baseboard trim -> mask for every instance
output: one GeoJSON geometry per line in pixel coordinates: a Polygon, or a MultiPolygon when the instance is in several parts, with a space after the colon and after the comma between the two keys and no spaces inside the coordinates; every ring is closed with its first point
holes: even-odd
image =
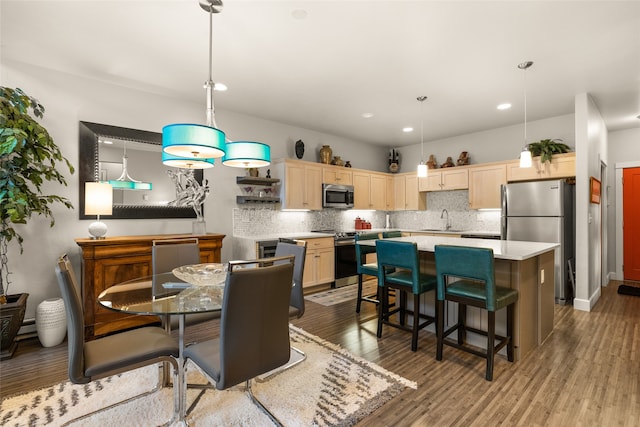
{"type": "Polygon", "coordinates": [[[584,311],[590,312],[600,298],[601,294],[601,289],[602,288],[598,287],[588,300],[581,299],[575,298],[573,302],[574,309],[584,311]]]}

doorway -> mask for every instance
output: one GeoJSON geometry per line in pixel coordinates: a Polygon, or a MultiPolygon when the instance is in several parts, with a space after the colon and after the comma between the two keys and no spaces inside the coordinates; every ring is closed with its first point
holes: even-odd
{"type": "Polygon", "coordinates": [[[622,178],[623,208],[622,212],[623,224],[623,280],[640,281],[640,245],[637,244],[640,239],[640,167],[623,168],[622,178]]]}

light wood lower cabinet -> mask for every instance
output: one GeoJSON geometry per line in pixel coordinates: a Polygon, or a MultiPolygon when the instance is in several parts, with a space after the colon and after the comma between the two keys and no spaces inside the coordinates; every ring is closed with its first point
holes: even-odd
{"type": "Polygon", "coordinates": [[[108,237],[100,240],[85,238],[74,239],[82,251],[82,260],[81,289],[84,311],[85,339],[89,340],[99,336],[152,323],[160,322],[158,316],[144,316],[118,313],[101,306],[97,301],[97,296],[103,291],[113,285],[152,274],[152,241],[157,240],[198,237],[200,252],[200,259],[202,263],[220,262],[221,258],[222,241],[225,235],[221,234],[193,235],[189,234],[171,235],[161,235],[125,236],[108,237]]]}
{"type": "Polygon", "coordinates": [[[333,282],[335,278],[334,239],[331,237],[324,237],[320,238],[304,239],[307,243],[307,248],[304,273],[303,278],[303,287],[308,287],[333,282]]]}

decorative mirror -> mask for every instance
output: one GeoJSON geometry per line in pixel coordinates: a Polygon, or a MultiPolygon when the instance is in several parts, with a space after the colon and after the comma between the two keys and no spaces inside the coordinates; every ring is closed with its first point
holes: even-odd
{"type": "MultiPolygon", "coordinates": [[[[159,133],[81,121],[79,127],[79,219],[90,219],[94,217],[85,215],[85,182],[110,181],[114,184],[113,204],[112,215],[106,218],[113,219],[185,218],[196,218],[194,208],[187,206],[172,206],[171,202],[176,199],[176,186],[167,172],[170,168],[162,164],[162,134],[159,133]]],[[[194,170],[194,176],[198,182],[202,184],[203,174],[202,170],[194,170]]]]}

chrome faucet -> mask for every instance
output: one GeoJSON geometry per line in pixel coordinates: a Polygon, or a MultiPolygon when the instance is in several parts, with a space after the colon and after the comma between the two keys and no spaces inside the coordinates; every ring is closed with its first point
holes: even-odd
{"type": "Polygon", "coordinates": [[[449,222],[449,215],[447,209],[443,209],[441,215],[441,219],[445,218],[445,213],[446,215],[445,230],[449,231],[448,230],[452,227],[451,226],[449,222]]]}

